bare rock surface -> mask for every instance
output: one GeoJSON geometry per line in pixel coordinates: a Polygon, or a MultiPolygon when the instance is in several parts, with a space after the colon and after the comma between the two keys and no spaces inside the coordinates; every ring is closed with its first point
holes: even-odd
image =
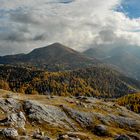
{"type": "Polygon", "coordinates": [[[113,115],[108,116],[110,117],[110,121],[114,123],[115,125],[115,123],[121,128],[130,129],[135,130],[139,132],[140,132],[140,120],[137,120],[133,118],[125,117],[118,116],[116,115],[117,116],[113,115]]]}
{"type": "Polygon", "coordinates": [[[9,114],[6,118],[0,121],[1,126],[2,125],[11,126],[17,128],[22,128],[24,131],[25,128],[26,118],[24,114],[22,113],[24,112],[19,111],[21,112],[9,114]]]}
{"type": "Polygon", "coordinates": [[[116,138],[114,139],[117,140],[132,140],[129,136],[125,135],[121,135],[116,138]]]}
{"type": "Polygon", "coordinates": [[[138,116],[138,119],[127,117],[123,117],[118,115],[108,114],[104,114],[93,112],[85,112],[74,109],[64,106],[63,107],[65,112],[66,112],[76,121],[83,127],[85,127],[89,129],[94,128],[94,127],[96,123],[95,123],[97,120],[101,122],[101,123],[105,125],[110,126],[114,125],[115,127],[122,128],[126,130],[131,130],[135,132],[136,130],[139,134],[140,132],[140,120],[138,116]]]}
{"type": "Polygon", "coordinates": [[[18,133],[16,129],[12,128],[7,128],[0,130],[0,136],[3,137],[11,139],[16,139],[18,137],[18,133]]]}
{"type": "Polygon", "coordinates": [[[51,140],[49,137],[44,135],[44,133],[39,130],[36,130],[33,134],[32,138],[34,139],[45,140],[51,140]]]}
{"type": "Polygon", "coordinates": [[[72,122],[71,121],[63,111],[58,107],[50,105],[44,105],[39,103],[39,102],[29,100],[24,102],[24,108],[26,113],[30,120],[31,119],[33,121],[38,121],[36,122],[42,123],[46,122],[50,124],[51,125],[62,127],[69,128],[69,125],[72,125],[72,122]]]}
{"type": "Polygon", "coordinates": [[[109,102],[102,100],[104,99],[99,99],[87,97],[59,97],[55,96],[52,98],[48,98],[45,96],[29,96],[25,95],[24,97],[20,96],[17,98],[12,97],[4,98],[0,98],[0,139],[4,137],[6,139],[27,138],[27,139],[54,140],[99,140],[140,140],[140,115],[128,110],[124,107],[117,105],[113,102],[109,101],[109,102]],[[39,129],[39,131],[35,130],[39,129]]]}
{"type": "Polygon", "coordinates": [[[67,132],[69,133],[62,134],[58,136],[57,140],[93,140],[91,138],[86,135],[82,133],[71,132],[67,132]]]}
{"type": "Polygon", "coordinates": [[[92,127],[92,126],[94,123],[93,118],[92,120],[93,117],[91,113],[85,112],[80,111],[76,110],[73,109],[65,106],[63,106],[64,111],[67,113],[68,113],[68,115],[81,125],[83,127],[88,128],[92,127]]]}
{"type": "Polygon", "coordinates": [[[5,98],[0,98],[0,107],[3,111],[7,113],[14,112],[20,110],[21,106],[21,103],[19,101],[12,98],[8,98],[4,99],[5,98]]]}

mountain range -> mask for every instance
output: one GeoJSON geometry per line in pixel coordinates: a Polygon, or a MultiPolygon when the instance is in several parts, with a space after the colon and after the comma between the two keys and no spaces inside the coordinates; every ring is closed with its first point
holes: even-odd
{"type": "Polygon", "coordinates": [[[106,97],[120,97],[127,94],[132,93],[137,93],[140,89],[140,82],[136,79],[140,78],[138,76],[139,63],[138,59],[140,59],[136,50],[135,55],[128,53],[132,48],[115,48],[111,49],[110,47],[103,49],[99,47],[90,49],[82,53],[78,52],[59,43],[55,43],[45,47],[35,49],[27,54],[23,54],[11,55],[0,57],[0,79],[1,81],[0,88],[8,90],[30,94],[35,93],[44,94],[67,95],[79,95],[106,97]],[[132,76],[135,69],[137,70],[135,73],[134,77],[132,76]],[[113,65],[107,65],[111,63],[113,65]],[[137,67],[134,66],[137,65],[137,67]],[[134,78],[128,78],[132,77],[134,78]]]}
{"type": "Polygon", "coordinates": [[[40,48],[35,49],[29,53],[27,54],[23,54],[11,55],[0,57],[0,64],[12,64],[17,65],[32,66],[34,67],[46,69],[50,71],[68,70],[72,70],[78,68],[87,67],[91,65],[94,65],[98,63],[98,60],[94,58],[90,58],[83,54],[65,46],[59,43],[55,43],[48,46],[40,48]]]}
{"type": "Polygon", "coordinates": [[[113,47],[109,45],[107,46],[100,46],[92,48],[89,49],[81,53],[59,43],[55,43],[41,48],[39,48],[35,49],[30,52],[27,54],[21,54],[2,56],[0,58],[0,64],[11,64],[15,65],[22,66],[34,67],[50,71],[56,71],[73,70],[81,68],[91,67],[92,66],[103,65],[110,66],[111,70],[113,68],[118,71],[119,71],[128,77],[131,77],[137,80],[140,80],[140,73],[139,75],[140,67],[140,57],[139,53],[140,51],[140,47],[136,46],[129,46],[125,47],[121,46],[117,47],[113,47]]]}
{"type": "Polygon", "coordinates": [[[138,80],[140,80],[140,73],[139,75],[140,69],[140,54],[139,56],[140,51],[140,47],[136,46],[132,46],[122,47],[124,46],[117,47],[113,47],[109,45],[107,46],[99,46],[94,48],[90,48],[83,53],[89,57],[94,57],[101,61],[105,63],[114,65],[117,68],[123,73],[128,76],[134,78],[138,80]]]}

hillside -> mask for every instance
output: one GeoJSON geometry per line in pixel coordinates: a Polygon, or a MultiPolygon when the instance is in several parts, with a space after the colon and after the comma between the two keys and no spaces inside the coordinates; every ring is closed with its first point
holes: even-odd
{"type": "Polygon", "coordinates": [[[82,95],[90,96],[105,97],[109,98],[116,97],[120,97],[127,94],[137,92],[140,88],[140,83],[137,81],[133,79],[126,77],[118,72],[106,67],[94,67],[72,71],[62,72],[50,72],[33,69],[21,67],[7,66],[1,65],[0,68],[0,88],[24,93],[29,94],[46,94],[67,96],[68,95],[77,95],[75,96],[82,95]]]}
{"type": "Polygon", "coordinates": [[[140,93],[136,93],[138,94],[130,94],[125,96],[118,99],[117,102],[119,105],[124,106],[128,109],[137,113],[140,113],[140,93]]]}
{"type": "Polygon", "coordinates": [[[140,66],[140,57],[139,53],[140,51],[140,47],[134,46],[129,46],[125,47],[121,46],[120,47],[104,46],[100,46],[96,48],[92,48],[86,51],[83,53],[89,57],[94,57],[106,63],[114,65],[121,71],[128,76],[136,79],[140,80],[140,74],[139,76],[140,66]]]}
{"type": "Polygon", "coordinates": [[[44,47],[35,49],[31,52],[27,54],[22,54],[12,55],[0,57],[0,64],[10,64],[24,66],[41,68],[42,69],[46,69],[50,71],[69,70],[71,70],[83,67],[87,67],[99,63],[95,58],[90,58],[85,56],[85,55],[78,52],[63,45],[59,43],[54,43],[54,44],[44,47]]]}
{"type": "Polygon", "coordinates": [[[19,140],[25,139],[36,140],[34,139],[47,140],[123,140],[139,140],[140,136],[140,116],[137,114],[128,110],[124,107],[122,107],[113,102],[104,102],[103,100],[90,97],[62,97],[56,96],[32,95],[26,95],[0,90],[0,139],[8,140],[15,139],[13,140],[21,139],[19,140]]]}

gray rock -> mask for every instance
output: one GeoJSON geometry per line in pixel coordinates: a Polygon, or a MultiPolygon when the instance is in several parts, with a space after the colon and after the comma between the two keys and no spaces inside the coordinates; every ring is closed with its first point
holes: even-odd
{"type": "Polygon", "coordinates": [[[98,125],[96,126],[95,126],[93,131],[96,135],[101,136],[108,136],[109,134],[107,127],[103,125],[98,125]]]}
{"type": "Polygon", "coordinates": [[[51,140],[48,136],[44,136],[44,132],[41,132],[38,128],[38,130],[34,132],[33,137],[34,139],[47,140],[51,140]]]}
{"type": "Polygon", "coordinates": [[[58,140],[91,140],[93,139],[89,137],[88,134],[80,132],[66,132],[68,133],[60,134],[59,135],[57,139],[58,140]]]}
{"type": "Polygon", "coordinates": [[[121,135],[116,138],[114,139],[117,140],[132,140],[129,136],[125,135],[121,135]]]}
{"type": "Polygon", "coordinates": [[[53,126],[58,126],[64,128],[68,128],[70,129],[69,125],[70,126],[75,127],[71,125],[73,124],[71,121],[67,116],[60,108],[55,106],[49,105],[40,104],[39,102],[29,100],[24,102],[24,108],[26,112],[27,115],[31,121],[41,123],[41,124],[45,122],[47,122],[47,124],[49,124],[53,126]]]}
{"type": "Polygon", "coordinates": [[[3,125],[9,125],[13,127],[20,128],[22,128],[24,131],[25,127],[24,129],[26,118],[23,113],[23,112],[20,111],[19,113],[13,113],[9,115],[8,116],[8,117],[3,120],[0,121],[0,124],[3,125]]]}
{"type": "Polygon", "coordinates": [[[110,114],[106,115],[101,114],[93,113],[93,117],[94,116],[99,120],[105,125],[111,126],[112,125],[116,125],[114,126],[118,127],[128,130],[126,129],[130,130],[140,132],[140,122],[138,118],[138,120],[134,118],[126,117],[124,117],[116,115],[111,114],[110,116],[110,114]]]}
{"type": "MultiPolygon", "coordinates": [[[[140,121],[139,119],[135,119],[136,115],[134,118],[132,116],[131,118],[126,116],[125,117],[117,115],[118,114],[113,115],[115,114],[108,114],[110,113],[103,114],[95,112],[85,112],[75,109],[70,108],[65,106],[63,106],[64,111],[73,119],[79,123],[82,127],[88,128],[93,130],[95,125],[94,121],[99,121],[103,124],[107,126],[112,126],[113,124],[113,126],[122,128],[129,131],[140,133],[140,121]]],[[[137,118],[139,118],[138,116],[137,118]]]]}
{"type": "Polygon", "coordinates": [[[63,134],[64,135],[60,135],[57,140],[81,140],[81,139],[73,135],[63,134]]]}
{"type": "Polygon", "coordinates": [[[48,136],[44,136],[43,139],[44,140],[51,140],[48,136]]]}
{"type": "Polygon", "coordinates": [[[22,106],[20,102],[12,98],[6,98],[8,99],[0,98],[0,107],[4,112],[8,113],[12,112],[19,111],[21,107],[22,106]]]}
{"type": "Polygon", "coordinates": [[[45,140],[52,140],[50,138],[46,136],[42,136],[38,134],[37,134],[33,136],[34,139],[45,140]]]}
{"type": "Polygon", "coordinates": [[[11,139],[14,139],[18,137],[18,133],[16,129],[12,128],[4,128],[6,129],[2,129],[0,132],[0,134],[4,137],[11,139]]]}
{"type": "Polygon", "coordinates": [[[9,123],[9,124],[18,128],[26,129],[24,128],[25,124],[26,118],[23,113],[23,112],[20,111],[19,113],[14,113],[8,116],[8,120],[7,123],[9,123]]]}
{"type": "Polygon", "coordinates": [[[116,123],[120,128],[124,128],[127,129],[127,128],[135,131],[135,130],[139,132],[140,132],[140,121],[132,118],[118,116],[116,115],[117,116],[113,115],[109,115],[109,117],[110,121],[116,123]]]}
{"type": "Polygon", "coordinates": [[[72,109],[73,108],[65,107],[63,106],[64,111],[69,114],[70,117],[71,115],[71,118],[77,121],[82,127],[87,128],[92,128],[94,123],[93,121],[93,117],[91,113],[85,112],[80,111],[72,109]]]}

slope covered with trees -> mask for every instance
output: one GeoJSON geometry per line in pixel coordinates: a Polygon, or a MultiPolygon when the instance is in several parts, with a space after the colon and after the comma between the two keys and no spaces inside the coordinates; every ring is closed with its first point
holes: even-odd
{"type": "Polygon", "coordinates": [[[139,90],[140,84],[139,82],[130,78],[126,77],[115,71],[105,67],[95,67],[64,72],[49,72],[21,67],[7,66],[1,65],[0,68],[0,88],[6,89],[18,92],[20,92],[28,94],[45,94],[62,95],[66,96],[67,95],[84,95],[88,96],[109,97],[120,97],[129,93],[133,93],[138,91],[139,90]]]}
{"type": "Polygon", "coordinates": [[[136,93],[138,94],[130,94],[120,98],[117,100],[118,104],[126,107],[130,110],[136,112],[136,113],[140,113],[140,93],[136,93]]]}

